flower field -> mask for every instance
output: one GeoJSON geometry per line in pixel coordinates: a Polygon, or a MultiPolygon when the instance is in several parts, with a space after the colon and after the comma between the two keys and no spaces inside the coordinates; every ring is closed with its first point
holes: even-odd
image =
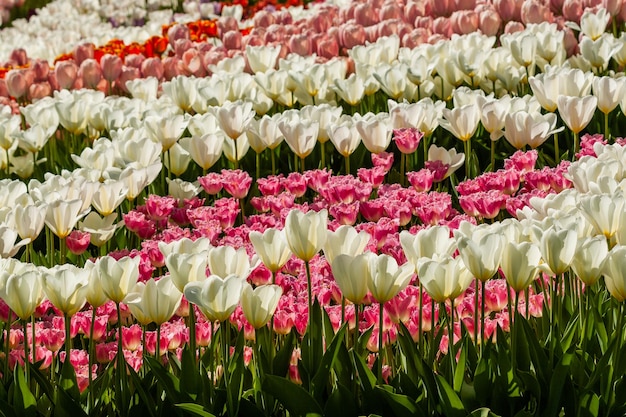
{"type": "Polygon", "coordinates": [[[626,414],[626,359],[623,354],[626,289],[626,87],[626,5],[620,0],[513,0],[237,1],[233,2],[175,1],[7,0],[0,9],[0,416],[305,416],[621,416],[626,414]]]}

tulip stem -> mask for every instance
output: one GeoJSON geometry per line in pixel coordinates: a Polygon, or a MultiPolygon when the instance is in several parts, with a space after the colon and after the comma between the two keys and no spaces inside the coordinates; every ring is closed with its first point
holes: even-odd
{"type": "Polygon", "coordinates": [[[471,171],[470,167],[471,157],[471,143],[469,138],[468,140],[464,141],[465,159],[466,178],[469,179],[471,178],[471,171]]]}
{"type": "Polygon", "coordinates": [[[321,161],[321,167],[322,169],[326,167],[325,154],[325,143],[327,142],[320,142],[321,161]]]}
{"type": "MultiPolygon", "coordinates": [[[[89,353],[88,357],[89,363],[88,375],[89,381],[89,411],[93,410],[94,402],[94,395],[92,383],[93,381],[93,372],[94,352],[95,344],[93,339],[94,337],[95,326],[96,312],[96,308],[92,306],[92,311],[90,327],[89,336],[89,353]]],[[[144,344],[144,350],[145,348],[145,342],[144,344]]]]}
{"type": "Polygon", "coordinates": [[[70,326],[71,328],[71,317],[67,314],[64,315],[65,333],[65,340],[66,356],[66,360],[69,360],[72,348],[71,331],[70,326]]]}
{"type": "Polygon", "coordinates": [[[482,356],[484,352],[485,334],[485,282],[482,282],[481,289],[481,326],[480,330],[481,336],[481,345],[480,349],[481,355],[482,356]]]}
{"type": "Polygon", "coordinates": [[[378,384],[382,386],[382,372],[383,350],[383,323],[384,303],[380,303],[379,312],[379,327],[378,332],[379,330],[378,351],[378,366],[377,370],[378,380],[378,384]]]}
{"type": "Polygon", "coordinates": [[[400,170],[400,172],[401,182],[404,187],[406,184],[406,178],[405,174],[406,166],[406,155],[403,153],[401,153],[400,170]]]}
{"type": "Polygon", "coordinates": [[[193,356],[194,362],[197,360],[196,343],[196,332],[195,309],[193,303],[189,303],[188,328],[189,326],[189,346],[193,356]]]}
{"type": "Polygon", "coordinates": [[[491,171],[494,172],[495,172],[495,147],[496,141],[491,140],[490,159],[490,163],[491,171]]]}
{"type": "Polygon", "coordinates": [[[474,317],[474,342],[477,346],[479,342],[478,334],[479,318],[479,297],[480,281],[477,279],[475,279],[475,289],[474,300],[475,304],[474,317]]]}
{"type": "Polygon", "coordinates": [[[275,149],[270,149],[271,153],[271,161],[272,171],[272,175],[275,175],[276,173],[276,164],[275,149]]]}
{"type": "Polygon", "coordinates": [[[305,171],[305,157],[301,157],[301,172],[304,173],[305,171]]]}
{"type": "Polygon", "coordinates": [[[419,288],[419,303],[418,322],[418,326],[419,342],[420,352],[422,351],[423,345],[423,287],[420,281],[419,288]]]}
{"type": "MultiPolygon", "coordinates": [[[[448,318],[448,343],[450,356],[451,372],[451,381],[453,382],[455,377],[456,359],[456,355],[454,339],[454,300],[450,299],[451,308],[450,310],[450,314],[448,318]]],[[[445,312],[445,303],[443,303],[442,306],[445,312]]],[[[482,353],[482,345],[481,347],[481,355],[482,353]]]]}
{"type": "MultiPolygon", "coordinates": [[[[26,381],[27,385],[30,385],[30,371],[29,348],[28,339],[27,324],[27,320],[22,321],[23,326],[24,344],[24,355],[25,371],[26,381]]],[[[8,362],[8,355],[6,359],[8,362]]]]}
{"type": "Polygon", "coordinates": [[[160,347],[161,325],[157,325],[156,336],[155,354],[155,358],[157,359],[157,361],[161,362],[160,353],[160,347]]]}
{"type": "Polygon", "coordinates": [[[560,154],[558,137],[558,133],[554,133],[554,146],[555,160],[555,164],[558,164],[560,161],[560,154]]]}
{"type": "Polygon", "coordinates": [[[261,155],[260,153],[256,153],[256,177],[257,181],[260,177],[260,173],[261,159],[260,157],[261,155]]]}
{"type": "Polygon", "coordinates": [[[609,117],[608,113],[605,113],[604,116],[604,122],[605,140],[609,141],[608,140],[610,139],[609,122],[609,117]]]}
{"type": "Polygon", "coordinates": [[[350,156],[348,155],[346,155],[344,159],[345,159],[345,169],[346,175],[350,175],[350,156]]]}
{"type": "Polygon", "coordinates": [[[579,134],[578,132],[574,132],[574,152],[573,156],[575,157],[576,153],[577,155],[580,149],[579,138],[579,134]]]}

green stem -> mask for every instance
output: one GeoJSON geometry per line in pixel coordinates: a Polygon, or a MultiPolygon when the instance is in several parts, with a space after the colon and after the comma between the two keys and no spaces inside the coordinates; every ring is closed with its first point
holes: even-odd
{"type": "Polygon", "coordinates": [[[65,314],[64,318],[65,330],[65,340],[66,356],[66,360],[69,360],[71,352],[72,347],[71,332],[70,328],[71,326],[71,318],[69,315],[65,314]]]}
{"type": "Polygon", "coordinates": [[[378,385],[382,385],[383,380],[382,375],[383,349],[383,323],[384,303],[380,303],[379,312],[379,326],[378,355],[378,369],[377,367],[378,385]]]}
{"type": "Polygon", "coordinates": [[[157,361],[161,362],[160,353],[160,343],[161,329],[161,325],[158,325],[157,328],[156,333],[156,337],[155,356],[157,360],[157,361]]]}
{"type": "Polygon", "coordinates": [[[607,142],[610,138],[609,123],[609,115],[610,114],[606,113],[604,115],[604,130],[605,140],[607,140],[607,142]]]}
{"type": "Polygon", "coordinates": [[[495,173],[495,149],[496,141],[491,140],[490,155],[490,161],[491,171],[494,171],[495,173]]]}
{"type": "MultiPolygon", "coordinates": [[[[29,348],[28,339],[27,324],[27,320],[23,320],[23,324],[24,346],[24,355],[25,371],[26,381],[27,385],[30,385],[30,369],[29,348]]],[[[8,356],[7,359],[8,361],[8,356]]]]}
{"type": "Polygon", "coordinates": [[[406,155],[403,153],[401,153],[400,170],[401,181],[402,185],[405,185],[406,183],[406,177],[405,173],[406,167],[406,155]]]}
{"type": "Polygon", "coordinates": [[[555,162],[557,165],[560,161],[560,153],[559,146],[558,133],[554,133],[554,146],[555,158],[555,162]]]}
{"type": "Polygon", "coordinates": [[[480,349],[481,355],[481,357],[484,352],[485,334],[485,282],[481,282],[481,326],[480,330],[481,336],[481,345],[480,349]]]}
{"type": "Polygon", "coordinates": [[[465,160],[465,168],[466,178],[469,179],[471,178],[470,159],[471,161],[471,139],[467,139],[469,140],[464,141],[465,160]]]}
{"type": "Polygon", "coordinates": [[[347,155],[344,157],[345,163],[345,169],[346,175],[350,175],[350,157],[351,156],[347,155]]]}
{"type": "Polygon", "coordinates": [[[302,157],[301,160],[301,172],[304,173],[305,171],[305,157],[302,157]]]}
{"type": "Polygon", "coordinates": [[[321,167],[322,169],[326,167],[325,153],[325,143],[327,142],[320,142],[321,161],[321,167]]]}
{"type": "Polygon", "coordinates": [[[189,303],[189,319],[188,323],[189,327],[189,345],[195,362],[197,360],[196,343],[196,332],[195,309],[193,303],[189,303]]]}
{"type": "Polygon", "coordinates": [[[271,161],[272,171],[272,175],[276,175],[276,164],[275,149],[270,149],[271,153],[271,161]]]}
{"type": "Polygon", "coordinates": [[[9,309],[8,313],[7,324],[6,330],[4,351],[5,357],[3,378],[5,383],[7,382],[9,367],[8,361],[10,349],[10,337],[12,317],[12,310],[9,309]]]}
{"type": "Polygon", "coordinates": [[[261,154],[260,153],[256,153],[256,179],[258,180],[260,177],[260,173],[261,157],[260,159],[261,154]]]}
{"type": "MultiPolygon", "coordinates": [[[[450,299],[451,307],[448,323],[448,340],[450,356],[451,370],[451,378],[452,384],[455,376],[456,360],[456,351],[454,341],[454,300],[450,299]]],[[[442,305],[445,311],[445,303],[442,305]]],[[[482,351],[482,345],[481,347],[481,353],[482,351]]]]}
{"type": "MultiPolygon", "coordinates": [[[[92,306],[92,313],[90,326],[89,341],[89,367],[88,371],[89,385],[89,411],[93,410],[94,402],[94,395],[92,383],[93,381],[93,365],[95,353],[95,343],[93,339],[95,330],[96,308],[92,306]]],[[[145,343],[143,346],[145,347],[145,343]]]]}
{"type": "Polygon", "coordinates": [[[578,153],[580,148],[579,139],[579,133],[575,132],[574,133],[574,152],[573,157],[578,153]]]}
{"type": "Polygon", "coordinates": [[[474,317],[474,342],[477,346],[479,342],[478,328],[479,326],[479,313],[478,315],[479,307],[479,297],[480,281],[477,279],[475,279],[475,289],[474,300],[475,304],[474,317]]]}

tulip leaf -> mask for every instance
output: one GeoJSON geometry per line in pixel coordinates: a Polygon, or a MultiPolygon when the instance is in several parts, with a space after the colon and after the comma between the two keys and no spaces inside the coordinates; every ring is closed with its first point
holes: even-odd
{"type": "Polygon", "coordinates": [[[61,377],[59,382],[59,386],[61,390],[67,393],[72,400],[79,401],[80,399],[80,392],[78,388],[75,371],[73,366],[69,360],[66,360],[63,364],[61,370],[61,377]]]}
{"type": "MultiPolygon", "coordinates": [[[[50,400],[54,400],[54,387],[53,387],[49,377],[45,375],[36,367],[32,367],[30,371],[31,371],[31,375],[36,381],[40,388],[43,392],[50,400]]],[[[5,397],[4,395],[1,397],[5,397]]]]}
{"type": "Polygon", "coordinates": [[[13,403],[17,415],[27,417],[36,415],[36,399],[29,387],[26,381],[24,369],[21,366],[15,369],[14,378],[13,403]]]}
{"type": "Polygon", "coordinates": [[[264,390],[278,400],[285,408],[291,414],[295,416],[318,415],[322,415],[323,411],[319,405],[308,391],[285,378],[272,375],[267,375],[264,380],[262,386],[264,390]]]}
{"type": "Polygon", "coordinates": [[[455,370],[455,374],[453,375],[454,381],[453,379],[454,390],[458,393],[461,389],[462,383],[463,383],[466,372],[467,354],[467,350],[462,347],[459,357],[455,370]]]}
{"type": "Polygon", "coordinates": [[[488,408],[480,408],[475,410],[467,417],[500,417],[500,416],[494,413],[488,408]]]}
{"type": "Polygon", "coordinates": [[[176,407],[186,412],[186,414],[195,416],[204,417],[215,417],[214,415],[206,411],[201,405],[193,403],[182,403],[178,404],[175,404],[176,407]]]}
{"type": "Polygon", "coordinates": [[[255,404],[248,400],[245,396],[240,399],[239,407],[239,411],[240,415],[244,416],[257,417],[264,417],[265,415],[261,409],[255,404]]]}
{"type": "Polygon", "coordinates": [[[136,371],[132,367],[128,367],[130,377],[130,381],[140,398],[144,406],[141,412],[146,412],[150,414],[150,416],[155,417],[156,415],[157,406],[154,401],[151,395],[150,396],[144,387],[144,383],[146,383],[152,378],[145,378],[142,380],[138,375],[136,371]]]}
{"type": "Polygon", "coordinates": [[[59,389],[57,392],[57,398],[54,410],[54,417],[62,417],[87,416],[87,413],[83,410],[79,401],[75,399],[69,394],[67,390],[59,389]]]}
{"type": "Polygon", "coordinates": [[[183,350],[181,360],[181,377],[180,381],[181,391],[187,394],[192,398],[197,399],[198,391],[201,387],[199,371],[199,367],[194,357],[194,354],[188,347],[183,350]]]}
{"type": "Polygon", "coordinates": [[[426,414],[424,412],[419,410],[415,403],[411,399],[405,395],[394,393],[380,387],[375,387],[376,390],[386,401],[394,415],[401,417],[405,416],[407,417],[426,414]]]}
{"type": "Polygon", "coordinates": [[[281,376],[286,376],[289,370],[290,363],[292,356],[295,343],[295,336],[294,332],[290,332],[285,338],[284,343],[282,347],[277,353],[273,361],[273,371],[274,375],[281,376]]]}
{"type": "Polygon", "coordinates": [[[164,390],[167,396],[175,403],[193,401],[187,395],[183,395],[180,390],[180,380],[172,373],[167,371],[159,361],[151,357],[145,357],[144,359],[150,367],[156,378],[164,390]]]}
{"type": "Polygon", "coordinates": [[[358,375],[361,382],[362,389],[364,390],[366,395],[368,395],[372,392],[374,387],[376,386],[377,380],[376,378],[365,362],[364,358],[363,358],[354,351],[352,351],[353,360],[358,375]]]}
{"type": "Polygon", "coordinates": [[[545,416],[554,416],[558,415],[559,411],[563,407],[562,400],[563,391],[567,381],[570,377],[570,365],[574,355],[571,353],[567,353],[562,356],[553,373],[551,379],[547,405],[543,414],[545,416]]]}
{"type": "Polygon", "coordinates": [[[0,417],[17,417],[17,416],[13,410],[12,410],[10,405],[5,401],[4,400],[0,400],[0,417]]]}
{"type": "Polygon", "coordinates": [[[353,368],[349,352],[345,344],[346,343],[339,343],[339,350],[337,355],[337,359],[334,364],[334,374],[337,378],[338,383],[342,384],[347,387],[353,386],[354,367],[353,368]]]}
{"type": "Polygon", "coordinates": [[[448,417],[465,417],[467,413],[464,408],[463,404],[458,395],[441,375],[435,375],[440,403],[443,409],[443,414],[448,417]]]}
{"type": "Polygon", "coordinates": [[[536,335],[530,326],[527,320],[520,320],[516,325],[522,326],[524,331],[524,337],[522,340],[527,344],[531,360],[533,364],[533,367],[537,373],[537,378],[540,383],[540,386],[547,388],[547,378],[545,373],[548,369],[548,359],[543,349],[540,345],[536,335]]]}
{"type": "Polygon", "coordinates": [[[309,385],[312,377],[320,366],[323,356],[322,315],[320,306],[316,298],[309,314],[311,314],[312,326],[308,327],[302,341],[301,350],[301,355],[302,359],[300,363],[300,369],[303,383],[306,388],[310,388],[309,385]]]}
{"type": "Polygon", "coordinates": [[[324,415],[330,417],[350,417],[359,415],[359,409],[352,392],[342,384],[338,384],[328,399],[324,411],[324,415]]]}
{"type": "Polygon", "coordinates": [[[362,354],[367,351],[367,347],[366,347],[369,340],[374,329],[374,325],[372,325],[358,337],[358,341],[357,344],[356,349],[359,354],[362,354]]]}
{"type": "Polygon", "coordinates": [[[313,396],[317,401],[321,401],[321,396],[329,381],[330,372],[337,357],[340,347],[344,340],[346,330],[348,323],[346,322],[337,333],[334,337],[323,357],[323,358],[319,367],[313,378],[310,390],[313,396]]]}
{"type": "Polygon", "coordinates": [[[600,399],[597,394],[589,391],[587,391],[580,396],[578,411],[580,417],[597,417],[600,412],[600,399]]]}

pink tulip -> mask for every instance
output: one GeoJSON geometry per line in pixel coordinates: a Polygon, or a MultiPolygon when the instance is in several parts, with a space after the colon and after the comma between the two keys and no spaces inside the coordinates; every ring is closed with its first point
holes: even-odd
{"type": "Polygon", "coordinates": [[[584,9],[583,5],[581,0],[565,0],[562,9],[562,13],[566,20],[578,23],[580,23],[580,19],[583,13],[584,9]]]}
{"type": "Polygon", "coordinates": [[[291,25],[293,22],[293,17],[289,11],[284,9],[274,13],[276,17],[277,22],[276,23],[284,25],[291,25]]]}
{"type": "Polygon", "coordinates": [[[179,39],[174,42],[174,50],[176,57],[181,58],[185,52],[189,50],[194,49],[194,44],[188,39],[179,39]]]}
{"type": "Polygon", "coordinates": [[[420,16],[415,19],[414,24],[415,28],[422,28],[426,29],[430,32],[432,30],[433,18],[430,16],[420,16]]]}
{"type": "Polygon", "coordinates": [[[122,71],[122,66],[123,64],[121,59],[118,55],[106,54],[100,59],[100,66],[101,64],[103,78],[109,82],[115,81],[120,75],[122,71]]]}
{"type": "Polygon", "coordinates": [[[10,95],[15,98],[18,99],[24,96],[28,90],[30,85],[26,75],[26,71],[22,70],[14,70],[9,71],[5,77],[7,90],[10,95]]]}
{"type": "Polygon", "coordinates": [[[425,1],[408,1],[405,6],[404,11],[404,15],[407,22],[414,22],[417,17],[425,16],[429,16],[431,12],[430,7],[430,3],[425,1]]]}
{"type": "Polygon", "coordinates": [[[564,0],[549,0],[550,9],[553,13],[557,15],[561,14],[564,2],[564,0]]]}
{"type": "Polygon", "coordinates": [[[144,55],[140,54],[131,54],[126,56],[124,60],[124,64],[129,67],[134,67],[139,69],[141,66],[144,60],[146,59],[144,55]]]}
{"type": "Polygon", "coordinates": [[[379,21],[383,21],[391,19],[402,19],[406,17],[403,12],[403,8],[399,4],[394,1],[388,2],[383,5],[379,11],[379,21]]]}
{"type": "Polygon", "coordinates": [[[419,192],[428,192],[432,188],[434,177],[433,173],[429,169],[424,168],[419,171],[415,172],[407,172],[407,178],[409,182],[414,189],[419,192]]]}
{"type": "Polygon", "coordinates": [[[339,50],[339,45],[336,39],[331,38],[324,36],[317,44],[317,55],[324,58],[330,59],[334,57],[338,56],[339,50]]]}
{"type": "Polygon", "coordinates": [[[23,66],[27,64],[29,60],[26,51],[22,48],[18,48],[13,50],[12,49],[9,60],[15,63],[15,65],[19,66],[23,66]]]}
{"type": "Polygon", "coordinates": [[[163,64],[160,58],[154,57],[148,58],[142,62],[141,67],[141,73],[143,77],[154,77],[160,80],[163,78],[164,72],[163,64]]]}
{"type": "Polygon", "coordinates": [[[451,24],[452,30],[454,33],[461,34],[468,34],[474,32],[478,29],[479,20],[479,16],[472,10],[462,10],[453,12],[449,19],[451,24]]]}
{"type": "Polygon", "coordinates": [[[423,28],[417,28],[403,36],[402,41],[402,46],[412,49],[424,43],[427,43],[428,39],[431,34],[430,30],[423,28]]]}
{"type": "Polygon", "coordinates": [[[221,16],[218,20],[218,33],[221,34],[225,33],[232,30],[238,30],[239,26],[237,21],[234,17],[230,16],[221,16]]]}
{"type": "Polygon", "coordinates": [[[196,77],[203,77],[207,74],[203,63],[202,57],[196,49],[188,49],[183,55],[181,59],[183,69],[188,75],[192,75],[196,77]]]}
{"type": "Polygon", "coordinates": [[[98,84],[102,78],[102,70],[98,62],[95,59],[89,58],[81,62],[78,73],[87,88],[95,88],[98,84]]]}
{"type": "Polygon", "coordinates": [[[604,0],[602,1],[602,5],[611,15],[612,16],[617,16],[620,12],[622,8],[623,4],[623,0],[604,0]]]}
{"type": "Polygon", "coordinates": [[[84,60],[89,59],[94,59],[95,47],[92,43],[83,43],[76,46],[73,51],[74,60],[79,66],[84,60]]]}
{"type": "Polygon", "coordinates": [[[455,8],[455,10],[472,10],[476,8],[477,2],[476,0],[454,0],[455,8]]]}
{"type": "Polygon", "coordinates": [[[224,47],[228,49],[233,49],[242,50],[242,41],[243,37],[240,31],[228,31],[223,35],[222,40],[224,47]]]}
{"type": "Polygon", "coordinates": [[[519,21],[521,18],[521,10],[522,2],[518,0],[494,0],[494,4],[503,21],[506,22],[515,21],[519,21]]]}
{"type": "Polygon", "coordinates": [[[308,35],[304,34],[295,34],[290,37],[288,42],[288,46],[291,52],[301,56],[309,56],[312,52],[312,46],[311,41],[308,35]]]}
{"type": "Polygon", "coordinates": [[[454,9],[454,4],[452,0],[431,0],[430,3],[432,11],[432,15],[435,17],[446,17],[450,15],[454,9]]]}
{"type": "Polygon", "coordinates": [[[163,60],[164,74],[165,79],[169,80],[173,78],[182,74],[182,64],[178,58],[174,57],[168,57],[163,60]]]}
{"type": "Polygon", "coordinates": [[[255,35],[249,34],[251,35],[244,36],[243,39],[243,43],[242,47],[244,48],[247,46],[260,46],[264,45],[264,43],[263,38],[257,35],[255,35]]]}
{"type": "Polygon", "coordinates": [[[90,232],[83,232],[78,230],[74,230],[67,236],[66,241],[67,248],[75,255],[79,255],[85,252],[88,247],[90,243],[90,232]]]}
{"type": "Polygon", "coordinates": [[[74,61],[61,61],[56,64],[54,72],[60,89],[70,89],[73,85],[76,80],[78,72],[78,67],[74,61]]]}
{"type": "Polygon", "coordinates": [[[285,36],[285,31],[283,26],[277,25],[275,24],[268,27],[266,31],[264,36],[264,40],[266,44],[273,43],[282,43],[285,36]]]}
{"type": "Polygon", "coordinates": [[[362,3],[355,7],[354,16],[356,23],[357,23],[365,27],[371,26],[379,22],[379,18],[378,13],[372,4],[368,2],[369,3],[362,3]]]}
{"type": "Polygon", "coordinates": [[[502,20],[499,15],[495,10],[482,10],[479,15],[479,28],[484,35],[491,36],[495,36],[499,33],[502,26],[502,20]]]}
{"type": "Polygon", "coordinates": [[[572,29],[568,27],[563,27],[564,37],[564,45],[566,52],[568,58],[578,53],[578,41],[572,29]]]}
{"type": "Polygon", "coordinates": [[[522,6],[521,11],[521,18],[523,23],[528,24],[532,23],[537,24],[544,22],[548,22],[550,23],[554,21],[554,16],[550,10],[549,5],[544,4],[537,0],[526,0],[522,6]]]}
{"type": "Polygon", "coordinates": [[[360,214],[368,221],[373,222],[377,222],[384,214],[384,208],[385,204],[384,200],[380,199],[373,199],[375,200],[370,200],[360,203],[359,208],[360,214]]]}
{"type": "Polygon", "coordinates": [[[523,31],[525,28],[523,24],[519,22],[515,21],[511,21],[506,24],[504,29],[504,33],[509,34],[523,31]]]}
{"type": "Polygon", "coordinates": [[[5,79],[0,79],[0,102],[4,102],[9,96],[9,93],[7,88],[6,81],[5,79]]]}
{"type": "Polygon", "coordinates": [[[50,66],[46,60],[35,59],[31,64],[31,69],[34,71],[35,81],[47,81],[48,74],[50,71],[50,66]]]}
{"type": "Polygon", "coordinates": [[[37,100],[51,95],[52,93],[52,89],[50,85],[47,81],[36,83],[30,85],[28,91],[28,95],[31,101],[37,100]]]}
{"type": "Polygon", "coordinates": [[[447,17],[438,17],[433,20],[433,26],[432,30],[434,34],[439,34],[449,39],[453,32],[451,22],[447,17]]]}
{"type": "Polygon", "coordinates": [[[253,23],[255,27],[268,27],[271,25],[276,23],[276,18],[274,14],[269,12],[265,10],[261,10],[255,14],[253,18],[253,23]]]}
{"type": "Polygon", "coordinates": [[[123,66],[122,71],[119,78],[117,79],[116,84],[123,92],[127,93],[129,91],[126,87],[126,82],[136,79],[141,77],[141,74],[138,68],[133,67],[123,66]]]}
{"type": "Polygon", "coordinates": [[[168,29],[167,36],[170,44],[173,48],[177,40],[182,39],[189,39],[190,35],[189,28],[185,25],[181,24],[177,24],[172,26],[168,29]]]}

